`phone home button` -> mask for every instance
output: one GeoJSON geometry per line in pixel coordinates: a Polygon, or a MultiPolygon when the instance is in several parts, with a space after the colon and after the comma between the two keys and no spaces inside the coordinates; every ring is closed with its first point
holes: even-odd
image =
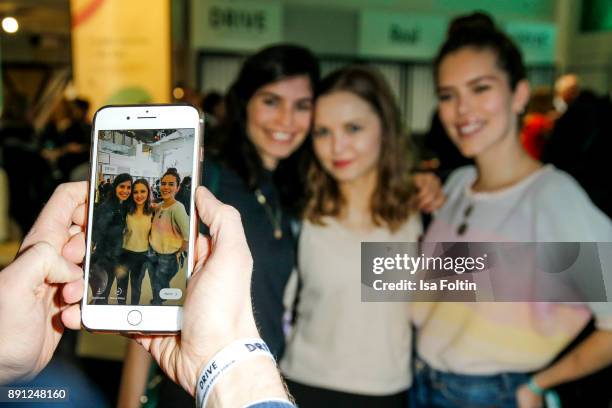
{"type": "Polygon", "coordinates": [[[128,313],[127,317],[127,321],[130,325],[135,326],[141,323],[142,319],[142,315],[140,311],[136,310],[133,310],[128,313]]]}

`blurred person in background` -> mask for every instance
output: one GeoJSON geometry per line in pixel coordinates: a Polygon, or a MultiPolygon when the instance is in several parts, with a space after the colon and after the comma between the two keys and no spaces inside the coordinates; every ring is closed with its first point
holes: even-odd
{"type": "Polygon", "coordinates": [[[611,170],[609,163],[609,153],[612,149],[612,103],[608,96],[599,96],[589,90],[581,89],[578,77],[572,73],[559,78],[555,85],[555,99],[557,108],[561,113],[556,122],[542,156],[542,160],[547,163],[551,163],[558,168],[567,172],[574,177],[587,192],[595,204],[610,217],[612,213],[612,193],[607,178],[611,170]]]}
{"type": "Polygon", "coordinates": [[[560,115],[564,114],[567,110],[568,106],[578,97],[581,91],[578,76],[574,74],[566,74],[559,77],[555,82],[553,104],[555,109],[558,113],[560,115]]]}
{"type": "Polygon", "coordinates": [[[52,110],[48,121],[40,133],[39,138],[39,142],[42,154],[49,160],[55,160],[55,156],[52,152],[62,144],[62,135],[71,124],[71,117],[69,103],[67,99],[62,97],[62,98],[58,100],[52,110]]]}
{"type": "Polygon", "coordinates": [[[411,382],[410,365],[411,335],[409,304],[401,302],[361,302],[360,253],[362,241],[388,242],[393,241],[416,242],[422,231],[415,200],[417,191],[410,173],[413,161],[401,121],[401,116],[389,86],[377,72],[363,67],[347,67],[331,74],[322,81],[317,93],[312,139],[316,159],[310,165],[308,172],[306,205],[298,249],[299,291],[293,330],[281,366],[291,393],[300,407],[405,407],[411,382]]]}
{"type": "MultiPolygon", "coordinates": [[[[595,207],[583,190],[570,176],[550,165],[544,166],[526,153],[519,141],[519,116],[529,100],[529,86],[519,50],[486,14],[477,13],[454,19],[435,61],[435,71],[440,117],[451,139],[465,156],[474,158],[476,165],[457,169],[446,182],[447,202],[437,213],[425,237],[426,242],[569,242],[584,241],[607,242],[612,241],[612,225],[609,219],[595,207]]],[[[506,303],[454,303],[414,303],[412,314],[417,329],[415,375],[413,390],[413,406],[430,408],[465,407],[507,407],[534,408],[543,406],[543,394],[552,388],[596,372],[612,362],[612,307],[609,303],[599,304],[526,302],[506,303]],[[596,329],[563,357],[555,359],[585,327],[593,315],[596,329]]],[[[606,390],[598,389],[588,400],[594,401],[606,390]]]]}
{"type": "Polygon", "coordinates": [[[80,174],[84,174],[86,179],[89,166],[89,156],[91,144],[92,132],[92,125],[88,118],[88,114],[90,105],[88,101],[84,99],[78,98],[71,101],[69,107],[72,120],[71,125],[64,131],[64,139],[65,143],[62,150],[62,154],[58,159],[57,163],[63,177],[62,181],[72,180],[76,178],[73,174],[77,168],[82,167],[80,174]]]}
{"type": "Polygon", "coordinates": [[[529,102],[526,109],[526,113],[523,122],[520,139],[521,143],[533,159],[540,160],[544,149],[554,125],[557,115],[553,105],[553,95],[551,90],[547,87],[539,87],[533,91],[529,102]]]}
{"type": "Polygon", "coordinates": [[[191,175],[183,178],[179,187],[179,190],[176,196],[177,201],[181,202],[185,208],[185,210],[189,216],[190,210],[191,192],[192,184],[192,180],[191,175]]]}
{"type": "Polygon", "coordinates": [[[210,127],[215,128],[224,121],[225,117],[225,104],[224,99],[222,94],[216,91],[210,91],[203,96],[202,103],[202,111],[206,114],[207,123],[210,127]]]}
{"type": "Polygon", "coordinates": [[[71,173],[80,165],[88,163],[91,143],[91,124],[88,119],[89,103],[86,99],[76,99],[69,101],[61,100],[52,115],[52,119],[43,132],[41,138],[42,154],[57,171],[58,182],[68,181],[71,177],[71,173]]]}
{"type": "Polygon", "coordinates": [[[219,155],[219,151],[224,143],[224,138],[228,134],[221,128],[221,124],[225,122],[226,109],[224,96],[216,91],[207,92],[202,100],[202,111],[204,112],[206,125],[205,130],[204,144],[206,151],[215,155],[219,155]]]}
{"type": "Polygon", "coordinates": [[[26,96],[13,92],[8,92],[0,122],[0,164],[7,173],[9,188],[9,214],[16,222],[22,232],[28,231],[34,223],[37,214],[42,208],[47,198],[52,192],[55,184],[49,164],[40,156],[38,147],[36,143],[34,130],[28,118],[28,102],[26,96]]]}

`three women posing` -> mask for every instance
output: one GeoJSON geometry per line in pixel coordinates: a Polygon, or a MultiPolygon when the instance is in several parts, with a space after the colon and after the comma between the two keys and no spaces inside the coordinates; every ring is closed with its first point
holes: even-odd
{"type": "Polygon", "coordinates": [[[159,295],[161,289],[170,287],[170,281],[177,273],[187,247],[188,233],[188,216],[183,205],[175,199],[180,180],[178,173],[170,168],[161,178],[162,203],[156,206],[151,203],[151,189],[146,179],[139,179],[133,182],[129,174],[120,174],[115,179],[111,195],[95,210],[93,235],[94,251],[92,257],[93,272],[92,289],[94,293],[94,303],[107,305],[109,297],[117,299],[118,304],[125,304],[128,297],[128,283],[131,287],[130,304],[140,304],[143,277],[148,269],[153,295],[152,304],[159,305],[164,302],[159,295]],[[115,279],[117,279],[117,294],[110,297],[110,292],[115,279]]]}

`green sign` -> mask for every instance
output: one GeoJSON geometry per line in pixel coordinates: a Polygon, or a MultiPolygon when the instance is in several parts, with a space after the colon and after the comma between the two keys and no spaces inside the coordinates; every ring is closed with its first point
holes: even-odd
{"type": "Polygon", "coordinates": [[[202,0],[192,0],[192,43],[195,48],[200,48],[226,50],[251,51],[282,40],[281,23],[282,12],[280,3],[273,3],[252,1],[202,0]]]}
{"type": "Polygon", "coordinates": [[[448,20],[444,17],[411,13],[398,13],[374,11],[363,11],[360,15],[359,46],[359,55],[366,57],[377,57],[406,60],[432,60],[444,39],[448,20]]]}
{"type": "Polygon", "coordinates": [[[525,63],[530,65],[539,64],[554,64],[557,29],[554,24],[544,23],[536,23],[510,22],[505,25],[505,30],[508,34],[521,49],[525,63]]]}

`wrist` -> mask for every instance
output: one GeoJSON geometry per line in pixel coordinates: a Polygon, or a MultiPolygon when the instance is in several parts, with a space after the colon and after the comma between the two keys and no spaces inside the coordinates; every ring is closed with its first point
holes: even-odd
{"type": "Polygon", "coordinates": [[[275,361],[266,344],[260,338],[241,338],[227,345],[213,356],[201,370],[195,388],[196,407],[207,408],[218,406],[244,406],[253,401],[265,399],[283,399],[288,401],[275,361]]]}
{"type": "Polygon", "coordinates": [[[547,389],[538,384],[536,380],[535,376],[530,378],[527,384],[527,386],[532,393],[539,396],[543,396],[547,390],[547,389]]]}
{"type": "Polygon", "coordinates": [[[220,379],[212,391],[207,408],[228,406],[233,407],[246,406],[257,401],[268,400],[284,400],[289,401],[289,399],[276,365],[274,361],[264,356],[258,356],[242,362],[234,369],[229,372],[220,379]]]}
{"type": "Polygon", "coordinates": [[[233,330],[221,330],[220,333],[226,333],[223,335],[218,335],[207,337],[204,341],[206,345],[204,352],[197,356],[193,356],[190,361],[197,362],[194,367],[195,370],[190,377],[190,380],[187,387],[184,387],[191,395],[195,397],[195,390],[201,374],[204,369],[211,361],[215,355],[225,347],[234,342],[241,339],[252,338],[259,338],[260,336],[256,327],[253,323],[252,325],[245,325],[241,328],[233,330]]]}

